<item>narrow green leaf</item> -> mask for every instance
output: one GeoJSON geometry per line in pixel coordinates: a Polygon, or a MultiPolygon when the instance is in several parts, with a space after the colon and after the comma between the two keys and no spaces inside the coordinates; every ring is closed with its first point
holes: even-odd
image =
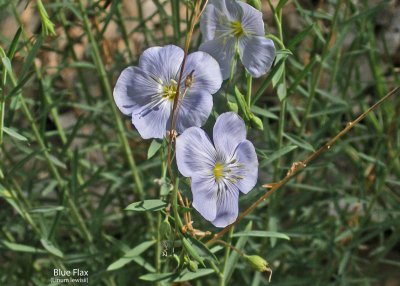
{"type": "Polygon", "coordinates": [[[7,53],[7,57],[11,60],[12,60],[16,51],[18,44],[19,39],[21,34],[22,34],[22,29],[23,28],[19,27],[11,43],[7,53]]]}
{"type": "Polygon", "coordinates": [[[47,206],[49,207],[45,207],[35,208],[28,211],[31,213],[47,213],[52,212],[61,211],[65,209],[65,207],[61,206],[47,206]]]}
{"type": "Polygon", "coordinates": [[[160,274],[156,273],[146,274],[139,277],[139,279],[146,281],[155,282],[159,281],[168,280],[175,276],[177,274],[170,272],[168,273],[164,273],[160,274]]]}
{"type": "MultiPolygon", "coordinates": [[[[226,283],[228,283],[233,273],[238,261],[240,257],[238,253],[236,251],[232,251],[225,266],[224,273],[224,279],[226,283]]],[[[235,249],[242,250],[245,246],[247,242],[248,238],[249,237],[240,237],[235,245],[235,249]]],[[[252,222],[250,221],[247,225],[245,229],[245,231],[250,231],[252,228],[252,222]]]]}
{"type": "Polygon", "coordinates": [[[154,199],[150,200],[146,200],[133,203],[126,207],[125,210],[132,211],[158,211],[164,209],[167,205],[167,203],[161,200],[157,199],[154,199]]]}
{"type": "Polygon", "coordinates": [[[265,109],[263,109],[257,106],[253,105],[251,108],[251,111],[255,114],[259,115],[266,118],[275,119],[277,119],[280,118],[273,113],[265,109]]]}
{"type": "Polygon", "coordinates": [[[287,2],[289,0],[280,0],[278,4],[275,9],[278,13],[284,6],[287,2]]]}
{"type": "Polygon", "coordinates": [[[147,155],[147,159],[149,159],[153,157],[161,147],[162,145],[162,143],[155,139],[151,142],[151,143],[148,150],[147,155]]]}
{"type": "Polygon", "coordinates": [[[107,271],[110,271],[118,269],[122,267],[127,264],[133,260],[150,247],[155,244],[156,241],[148,241],[142,243],[125,253],[125,255],[111,264],[107,267],[107,271]]]}
{"type": "Polygon", "coordinates": [[[233,237],[265,237],[278,238],[288,240],[290,240],[290,238],[287,234],[271,231],[245,231],[243,232],[239,232],[234,234],[233,237]]]}
{"type": "Polygon", "coordinates": [[[265,166],[276,160],[280,158],[286,154],[298,148],[298,146],[292,145],[288,145],[290,146],[285,146],[280,149],[272,154],[265,160],[262,161],[261,167],[265,166]]]}
{"type": "Polygon", "coordinates": [[[287,94],[287,92],[286,85],[284,83],[280,83],[278,86],[277,93],[279,100],[282,101],[286,98],[287,94]]]}
{"type": "Polygon", "coordinates": [[[191,272],[186,270],[181,273],[178,277],[173,280],[173,282],[183,282],[192,280],[205,276],[209,275],[215,272],[213,269],[200,269],[196,272],[191,272]]]}
{"type": "Polygon", "coordinates": [[[22,135],[18,133],[15,129],[6,127],[3,127],[4,132],[10,136],[20,141],[28,141],[28,139],[22,135]]]}
{"type": "Polygon", "coordinates": [[[311,144],[300,138],[298,136],[292,135],[289,136],[288,134],[284,133],[283,136],[291,142],[301,148],[309,151],[314,152],[315,150],[311,144]]]}
{"type": "Polygon", "coordinates": [[[294,37],[290,40],[287,46],[289,49],[293,49],[295,46],[297,44],[303,40],[313,29],[314,24],[311,24],[301,32],[299,33],[294,37]]]}
{"type": "Polygon", "coordinates": [[[198,262],[204,266],[204,260],[200,255],[198,252],[192,245],[189,241],[189,240],[184,237],[182,237],[182,243],[184,248],[189,255],[198,262]]]}
{"type": "Polygon", "coordinates": [[[20,76],[23,77],[27,74],[26,73],[32,64],[39,50],[43,43],[43,36],[41,35],[40,34],[37,38],[35,43],[30,50],[29,53],[25,59],[22,69],[20,73],[20,76]]]}
{"type": "Polygon", "coordinates": [[[73,68],[86,69],[96,69],[96,66],[93,64],[89,62],[79,61],[81,62],[74,62],[69,65],[69,66],[73,68]]]}
{"type": "Polygon", "coordinates": [[[275,61],[274,69],[276,69],[278,65],[278,63],[282,62],[281,66],[280,64],[276,72],[272,78],[272,83],[273,87],[276,87],[280,80],[283,74],[285,67],[284,63],[287,57],[287,55],[285,54],[277,54],[275,61]]]}
{"type": "Polygon", "coordinates": [[[17,252],[37,253],[46,253],[44,250],[36,248],[31,246],[20,244],[10,242],[3,240],[1,240],[1,244],[2,244],[8,249],[17,252]]]}
{"type": "Polygon", "coordinates": [[[49,154],[49,158],[51,162],[55,164],[57,166],[63,169],[67,169],[67,166],[61,161],[53,155],[51,154],[49,154]]]}
{"type": "Polygon", "coordinates": [[[190,237],[189,236],[188,240],[197,251],[202,258],[211,260],[217,263],[218,263],[218,259],[217,258],[210,250],[207,246],[200,241],[194,238],[190,237]]]}
{"type": "Polygon", "coordinates": [[[58,257],[63,258],[63,254],[61,250],[54,246],[52,242],[44,238],[40,240],[40,241],[44,248],[50,253],[58,257]]]}

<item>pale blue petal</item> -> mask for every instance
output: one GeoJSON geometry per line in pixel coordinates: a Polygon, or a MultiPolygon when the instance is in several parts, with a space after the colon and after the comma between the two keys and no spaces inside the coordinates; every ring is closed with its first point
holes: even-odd
{"type": "Polygon", "coordinates": [[[211,94],[205,91],[201,91],[195,92],[189,91],[180,102],[178,105],[176,125],[176,130],[181,133],[188,128],[193,126],[200,127],[204,125],[208,118],[211,112],[213,105],[213,99],[211,94]]]}
{"type": "Polygon", "coordinates": [[[245,36],[240,38],[239,43],[240,57],[242,62],[246,69],[253,77],[257,78],[267,73],[271,67],[275,57],[275,49],[273,41],[262,36],[255,36],[247,37],[245,36]]]}
{"type": "Polygon", "coordinates": [[[135,67],[129,67],[123,70],[116,83],[113,94],[115,102],[117,106],[123,114],[130,115],[133,113],[139,113],[143,107],[153,101],[161,98],[160,93],[162,89],[161,85],[159,84],[151,78],[139,68],[135,67]]]}
{"type": "Polygon", "coordinates": [[[212,223],[214,226],[222,228],[227,226],[233,223],[236,219],[238,215],[238,203],[239,191],[234,186],[230,185],[224,185],[218,192],[217,202],[216,205],[217,211],[216,216],[212,223]]]}
{"type": "Polygon", "coordinates": [[[214,167],[216,162],[216,152],[210,140],[204,131],[197,127],[191,127],[176,138],[176,158],[178,169],[183,176],[188,177],[200,177],[207,178],[212,176],[214,167]]]}
{"type": "Polygon", "coordinates": [[[222,12],[225,12],[230,21],[239,21],[242,19],[243,15],[242,7],[240,6],[238,1],[234,0],[224,0],[220,1],[225,3],[225,8],[226,10],[222,12]]]}
{"type": "Polygon", "coordinates": [[[206,220],[211,221],[215,219],[217,211],[217,193],[218,189],[214,179],[210,177],[208,178],[197,178],[192,178],[191,187],[193,197],[193,201],[192,205],[206,220]]]}
{"type": "Polygon", "coordinates": [[[201,17],[200,22],[200,26],[202,34],[203,40],[204,41],[208,41],[214,39],[215,33],[217,28],[218,22],[216,7],[212,4],[208,3],[201,17]]]}
{"type": "Polygon", "coordinates": [[[245,32],[245,33],[253,35],[262,36],[266,35],[265,34],[264,24],[262,14],[261,12],[250,5],[243,2],[237,2],[241,7],[243,12],[240,21],[245,32]]]}
{"type": "Polygon", "coordinates": [[[236,47],[236,37],[221,37],[216,39],[206,42],[200,45],[199,50],[203,51],[211,55],[215,59],[217,60],[220,66],[222,74],[223,79],[229,78],[232,64],[235,53],[236,47]]]}
{"type": "Polygon", "coordinates": [[[221,87],[222,81],[222,76],[219,64],[214,58],[207,53],[199,51],[188,55],[185,67],[185,71],[183,77],[184,82],[187,76],[193,72],[192,76],[193,80],[192,86],[190,88],[190,92],[195,93],[206,91],[212,94],[216,93],[221,87]]]}
{"type": "Polygon", "coordinates": [[[159,101],[150,103],[144,107],[140,113],[132,113],[132,123],[137,129],[139,133],[143,139],[157,138],[161,138],[165,137],[166,133],[170,126],[170,115],[172,107],[171,103],[167,101],[159,101]]]}
{"type": "Polygon", "coordinates": [[[232,158],[237,147],[240,143],[246,140],[246,129],[244,121],[236,114],[232,112],[228,112],[222,114],[218,117],[214,126],[213,133],[213,139],[215,147],[219,155],[224,157],[227,161],[232,158]]]}
{"type": "Polygon", "coordinates": [[[139,60],[139,67],[144,71],[157,80],[161,80],[163,84],[169,83],[171,79],[177,80],[179,76],[179,72],[182,62],[184,55],[183,50],[179,47],[172,45],[161,47],[152,47],[145,50],[141,56],[139,60]]]}
{"type": "Polygon", "coordinates": [[[238,175],[243,177],[235,184],[241,192],[246,194],[252,190],[257,183],[258,173],[258,161],[254,146],[250,141],[246,140],[241,143],[238,146],[235,153],[235,157],[238,163],[242,165],[239,170],[238,175]]]}

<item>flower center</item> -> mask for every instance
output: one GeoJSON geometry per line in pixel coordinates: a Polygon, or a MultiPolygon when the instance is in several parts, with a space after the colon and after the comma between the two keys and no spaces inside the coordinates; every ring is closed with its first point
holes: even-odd
{"type": "Polygon", "coordinates": [[[175,95],[176,97],[177,85],[175,83],[171,83],[173,84],[163,86],[163,90],[162,97],[170,101],[174,101],[175,95]]]}
{"type": "Polygon", "coordinates": [[[214,173],[215,179],[218,181],[223,175],[223,165],[218,161],[215,166],[213,171],[214,173]]]}
{"type": "Polygon", "coordinates": [[[244,35],[244,30],[241,23],[238,21],[232,21],[230,24],[231,29],[232,29],[231,31],[234,36],[238,38],[244,35]]]}

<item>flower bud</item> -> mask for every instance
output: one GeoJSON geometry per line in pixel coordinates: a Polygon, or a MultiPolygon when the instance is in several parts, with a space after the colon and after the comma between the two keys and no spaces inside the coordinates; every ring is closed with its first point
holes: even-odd
{"type": "Polygon", "coordinates": [[[164,218],[166,219],[160,224],[160,226],[159,230],[161,239],[169,239],[171,234],[171,226],[168,220],[168,218],[164,218]]]}
{"type": "Polygon", "coordinates": [[[263,123],[261,119],[253,114],[252,114],[251,118],[251,122],[250,122],[252,127],[257,128],[255,129],[263,130],[263,123]]]}
{"type": "Polygon", "coordinates": [[[198,270],[198,266],[197,262],[190,260],[188,263],[188,269],[192,272],[197,272],[198,270]]]}
{"type": "Polygon", "coordinates": [[[248,4],[252,6],[258,10],[261,11],[262,7],[261,0],[248,0],[248,2],[247,0],[248,4]]]}
{"type": "Polygon", "coordinates": [[[238,105],[236,103],[228,101],[227,103],[228,105],[229,110],[234,111],[232,112],[238,113],[238,105]]]}

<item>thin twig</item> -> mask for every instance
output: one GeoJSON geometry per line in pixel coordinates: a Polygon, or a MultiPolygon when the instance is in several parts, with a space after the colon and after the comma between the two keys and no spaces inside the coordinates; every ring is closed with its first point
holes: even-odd
{"type": "Polygon", "coordinates": [[[309,164],[317,158],[324,152],[328,150],[342,137],[369,114],[375,110],[383,103],[391,97],[400,93],[400,87],[396,87],[395,89],[390,92],[358,117],[354,121],[347,123],[346,127],[324,145],[308,157],[303,161],[293,163],[291,168],[283,179],[276,183],[264,185],[262,186],[271,190],[267,192],[256,201],[253,204],[240,214],[234,223],[226,227],[218,233],[211,239],[207,243],[208,245],[215,242],[227,232],[235,225],[237,224],[260,204],[268,198],[302,170],[306,168],[309,164]]]}
{"type": "MultiPolygon", "coordinates": [[[[176,188],[176,179],[173,173],[172,168],[172,162],[173,158],[172,154],[172,150],[174,138],[174,131],[176,128],[176,124],[177,114],[179,109],[178,106],[180,94],[180,87],[182,86],[183,78],[184,71],[187,57],[195,26],[204,10],[205,5],[207,5],[208,0],[203,4],[203,9],[201,3],[204,1],[198,0],[195,5],[193,13],[191,17],[189,30],[186,36],[184,50],[184,56],[182,62],[174,100],[171,115],[171,121],[168,139],[168,144],[167,167],[168,171],[173,187],[176,188]]],[[[185,207],[184,201],[178,189],[177,191],[177,196],[182,207],[185,207]]],[[[188,221],[188,216],[185,215],[185,221],[186,225],[190,224],[190,221],[188,221]]],[[[187,88],[185,86],[184,95],[187,91],[187,88]]],[[[189,76],[193,75],[191,73],[189,76]]]]}

